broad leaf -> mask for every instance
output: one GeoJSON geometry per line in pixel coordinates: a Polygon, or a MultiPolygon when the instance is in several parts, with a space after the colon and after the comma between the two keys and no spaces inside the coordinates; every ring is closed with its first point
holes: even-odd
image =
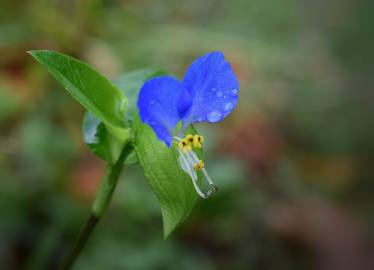
{"type": "MultiPolygon", "coordinates": [[[[170,149],[162,142],[158,140],[154,132],[149,126],[142,123],[137,115],[134,122],[135,142],[135,149],[140,163],[144,170],[144,172],[152,189],[155,193],[160,203],[163,218],[164,234],[165,238],[181,223],[188,217],[197,199],[197,195],[194,189],[191,178],[181,169],[178,160],[178,152],[173,145],[170,149]]],[[[197,133],[191,128],[188,133],[197,133]]]]}
{"type": "MultiPolygon", "coordinates": [[[[30,51],[29,53],[59,81],[70,94],[87,110],[104,122],[115,127],[124,127],[124,121],[127,104],[125,96],[107,79],[97,71],[88,65],[78,60],[66,55],[52,51],[43,50],[39,51],[30,51]]],[[[121,133],[121,132],[115,129],[115,133],[121,133]]]]}

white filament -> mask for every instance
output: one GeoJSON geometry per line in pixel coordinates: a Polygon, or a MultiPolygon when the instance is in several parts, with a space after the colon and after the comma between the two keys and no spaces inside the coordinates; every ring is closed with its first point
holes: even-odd
{"type": "Polygon", "coordinates": [[[179,155],[179,159],[181,166],[181,167],[191,178],[195,189],[199,196],[203,198],[206,198],[206,196],[201,190],[198,185],[197,180],[197,176],[196,172],[193,167],[193,162],[192,165],[190,161],[187,157],[187,160],[186,157],[184,153],[179,149],[178,148],[179,155]]]}
{"type": "MultiPolygon", "coordinates": [[[[191,178],[195,189],[198,195],[203,198],[207,198],[217,190],[206,169],[202,168],[203,173],[210,186],[210,189],[205,193],[201,190],[198,184],[198,179],[197,174],[195,170],[194,165],[200,162],[200,160],[194,151],[187,151],[185,154],[181,149],[177,148],[179,155],[179,162],[183,171],[187,173],[191,178]]],[[[177,137],[173,137],[177,140],[180,141],[181,139],[177,137]]]]}

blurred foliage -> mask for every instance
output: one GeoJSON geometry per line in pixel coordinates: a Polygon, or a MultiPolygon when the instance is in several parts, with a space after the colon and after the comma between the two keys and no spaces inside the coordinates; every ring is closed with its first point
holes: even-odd
{"type": "Polygon", "coordinates": [[[207,138],[207,166],[221,190],[210,200],[200,201],[191,218],[167,241],[162,240],[160,211],[156,200],[137,165],[127,166],[113,202],[74,269],[344,269],[374,269],[374,201],[373,162],[374,158],[373,53],[373,1],[306,1],[215,0],[201,1],[67,0],[1,0],[0,7],[0,208],[2,215],[0,226],[0,264],[7,269],[55,269],[74,239],[86,217],[98,183],[103,172],[103,164],[85,148],[80,132],[83,110],[24,51],[34,49],[52,49],[78,57],[88,62],[113,79],[125,72],[142,68],[161,68],[181,77],[188,64],[197,56],[211,50],[221,50],[232,63],[241,83],[239,108],[224,123],[213,127],[201,125],[196,128],[207,138]]]}

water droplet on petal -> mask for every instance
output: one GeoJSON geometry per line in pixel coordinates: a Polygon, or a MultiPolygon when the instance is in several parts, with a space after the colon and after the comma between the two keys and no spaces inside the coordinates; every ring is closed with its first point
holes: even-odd
{"type": "Polygon", "coordinates": [[[216,122],[220,120],[221,120],[222,115],[219,111],[215,110],[216,111],[213,111],[207,115],[207,118],[209,122],[216,122]]]}
{"type": "Polygon", "coordinates": [[[216,94],[217,97],[219,98],[223,96],[223,92],[222,91],[218,91],[216,94]]]}
{"type": "Polygon", "coordinates": [[[214,92],[218,89],[214,87],[210,90],[212,90],[212,92],[214,92]]]}
{"type": "Polygon", "coordinates": [[[157,102],[154,100],[150,100],[149,103],[151,105],[153,105],[157,102]]]}
{"type": "Polygon", "coordinates": [[[234,89],[230,92],[234,95],[237,95],[238,93],[238,89],[234,89]]]}
{"type": "Polygon", "coordinates": [[[224,106],[224,110],[226,111],[229,111],[233,109],[234,107],[233,103],[229,102],[230,103],[226,103],[224,106]]]}

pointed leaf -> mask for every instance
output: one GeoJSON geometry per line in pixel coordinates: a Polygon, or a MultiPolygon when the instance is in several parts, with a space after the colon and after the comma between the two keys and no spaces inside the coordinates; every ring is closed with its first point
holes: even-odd
{"type": "Polygon", "coordinates": [[[48,70],[81,105],[98,118],[107,123],[114,126],[123,127],[127,103],[125,96],[107,79],[97,71],[88,65],[78,60],[66,55],[57,52],[44,50],[38,51],[30,51],[29,53],[44,67],[48,70]]]}
{"type": "MultiPolygon", "coordinates": [[[[137,115],[134,122],[135,142],[135,149],[140,163],[144,170],[144,172],[152,189],[155,193],[160,203],[163,218],[164,234],[165,238],[181,223],[188,217],[197,199],[197,195],[194,189],[191,178],[182,170],[178,161],[179,156],[175,146],[168,148],[163,142],[159,141],[151,128],[147,125],[143,124],[137,115]]],[[[194,130],[190,130],[189,133],[197,133],[194,130]]]]}

